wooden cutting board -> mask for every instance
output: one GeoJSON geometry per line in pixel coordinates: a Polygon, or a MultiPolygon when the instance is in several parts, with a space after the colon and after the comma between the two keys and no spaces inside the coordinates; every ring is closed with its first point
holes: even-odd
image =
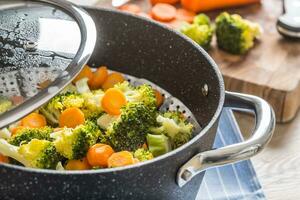
{"type": "MultiPolygon", "coordinates": [[[[294,118],[298,110],[300,103],[300,88],[299,84],[300,74],[300,41],[293,41],[285,39],[277,33],[276,26],[277,17],[282,13],[282,0],[262,0],[262,3],[233,9],[225,9],[231,13],[238,13],[244,17],[262,25],[264,33],[261,39],[250,52],[243,56],[235,56],[218,49],[214,38],[212,49],[208,52],[214,59],[220,68],[224,77],[226,90],[253,94],[261,97],[266,100],[273,106],[278,122],[288,122],[294,118]]],[[[145,12],[149,11],[150,5],[147,0],[133,2],[142,7],[145,12]]],[[[212,12],[208,13],[213,20],[222,10],[212,12]]],[[[101,2],[101,6],[110,7],[110,0],[105,3],[101,2]]]]}
{"type": "Polygon", "coordinates": [[[268,101],[273,106],[276,116],[278,122],[287,122],[293,119],[297,113],[300,103],[300,88],[299,84],[300,74],[300,40],[287,40],[277,33],[276,26],[277,17],[282,13],[282,0],[262,0],[262,4],[249,6],[243,8],[228,10],[231,12],[238,13],[247,18],[261,24],[264,30],[264,33],[260,41],[256,43],[255,47],[246,55],[242,56],[234,56],[226,53],[220,50],[215,46],[209,53],[215,60],[219,66],[223,74],[227,90],[253,94],[261,97],[268,101]]]}

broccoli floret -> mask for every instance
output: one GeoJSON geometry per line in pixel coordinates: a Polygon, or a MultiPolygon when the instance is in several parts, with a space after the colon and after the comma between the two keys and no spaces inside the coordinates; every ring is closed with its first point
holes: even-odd
{"type": "Polygon", "coordinates": [[[97,119],[97,123],[100,127],[101,128],[104,130],[106,130],[114,121],[118,120],[119,116],[117,116],[106,114],[104,114],[97,119]]]}
{"type": "Polygon", "coordinates": [[[185,120],[185,119],[180,112],[167,112],[162,115],[158,115],[157,120],[156,118],[157,122],[161,125],[159,127],[155,127],[150,129],[153,133],[158,134],[164,134],[168,136],[171,140],[172,144],[172,146],[174,149],[184,144],[189,141],[192,137],[193,125],[185,120]]]}
{"type": "Polygon", "coordinates": [[[91,92],[89,87],[88,84],[88,80],[90,79],[86,78],[85,78],[78,80],[75,85],[76,85],[77,91],[82,94],[83,93],[87,93],[91,92]]]}
{"type": "Polygon", "coordinates": [[[126,104],[121,110],[121,114],[119,118],[108,127],[106,134],[108,141],[116,151],[126,150],[130,151],[134,151],[144,143],[146,139],[146,135],[149,130],[149,127],[153,126],[156,122],[155,117],[156,119],[156,113],[155,109],[149,107],[142,103],[131,102],[126,104]]]}
{"type": "Polygon", "coordinates": [[[54,125],[58,124],[58,120],[61,113],[63,111],[68,108],[74,107],[81,108],[84,106],[84,98],[79,94],[75,93],[67,92],[68,93],[60,94],[51,99],[47,104],[42,107],[41,107],[39,111],[44,115],[50,124],[54,125]]]}
{"type": "Polygon", "coordinates": [[[147,134],[147,142],[149,150],[152,154],[156,157],[160,155],[162,155],[170,151],[171,151],[171,143],[168,137],[163,134],[159,135],[149,134],[147,134]]]}
{"type": "Polygon", "coordinates": [[[12,108],[13,105],[11,101],[8,99],[4,97],[0,96],[0,114],[5,112],[12,108]]]}
{"type": "Polygon", "coordinates": [[[210,47],[210,43],[211,43],[214,31],[214,28],[210,25],[210,21],[209,17],[203,14],[199,14],[201,15],[196,16],[194,20],[193,24],[187,24],[183,26],[180,30],[181,32],[193,40],[205,49],[208,50],[210,47]]]}
{"type": "Polygon", "coordinates": [[[194,17],[193,22],[193,24],[202,25],[209,25],[211,24],[210,19],[208,16],[202,13],[194,17]]]}
{"type": "Polygon", "coordinates": [[[53,131],[53,129],[49,127],[45,127],[41,128],[27,128],[21,129],[7,141],[12,145],[19,146],[20,144],[24,144],[29,142],[33,139],[46,140],[50,140],[50,135],[53,131]]]}
{"type": "Polygon", "coordinates": [[[24,166],[29,167],[36,168],[51,169],[55,169],[56,165],[60,161],[61,157],[57,152],[56,149],[50,141],[44,140],[32,139],[28,144],[24,144],[20,146],[20,147],[9,144],[6,140],[2,139],[0,139],[0,153],[7,156],[12,158],[23,164],[24,166]]]}
{"type": "Polygon", "coordinates": [[[138,159],[140,161],[144,161],[153,159],[153,155],[150,151],[143,148],[141,148],[137,149],[134,153],[134,157],[138,159]]]}
{"type": "Polygon", "coordinates": [[[101,90],[95,90],[91,92],[82,93],[82,96],[84,100],[84,104],[82,108],[83,113],[84,111],[85,117],[89,117],[94,115],[98,115],[102,113],[103,112],[103,108],[101,106],[101,99],[103,98],[104,94],[105,93],[101,90]]]}
{"type": "Polygon", "coordinates": [[[71,160],[72,159],[79,159],[83,158],[86,154],[90,146],[94,145],[102,134],[98,126],[92,122],[90,121],[86,121],[85,124],[78,126],[74,129],[66,128],[60,131],[52,133],[51,136],[54,140],[53,142],[58,152],[66,158],[71,160]]]}
{"type": "Polygon", "coordinates": [[[261,34],[261,27],[257,24],[244,19],[239,15],[235,14],[231,15],[223,11],[216,19],[216,32],[218,47],[230,53],[235,54],[242,54],[248,51],[252,46],[253,48],[255,38],[258,38],[261,34]]]}
{"type": "Polygon", "coordinates": [[[155,107],[156,105],[156,100],[154,91],[150,85],[145,84],[135,87],[131,86],[126,80],[125,82],[119,83],[114,86],[116,88],[122,91],[126,97],[127,101],[130,102],[142,102],[147,106],[151,107],[155,107]]]}

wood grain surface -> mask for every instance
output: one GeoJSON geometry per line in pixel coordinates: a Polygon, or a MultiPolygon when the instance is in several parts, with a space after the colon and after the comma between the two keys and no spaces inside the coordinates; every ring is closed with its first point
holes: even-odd
{"type": "MultiPolygon", "coordinates": [[[[300,200],[300,155],[299,151],[300,147],[300,116],[299,113],[291,123],[277,124],[274,135],[270,143],[263,152],[251,159],[264,192],[266,195],[267,199],[274,200],[300,200]]],[[[243,133],[249,134],[253,130],[254,119],[246,115],[237,114],[237,120],[243,133]]]]}
{"type": "Polygon", "coordinates": [[[285,39],[277,33],[276,26],[277,17],[282,13],[282,0],[262,0],[262,3],[241,8],[228,10],[229,12],[241,14],[245,18],[252,20],[261,24],[264,30],[261,40],[256,43],[255,47],[244,56],[234,56],[226,53],[214,47],[209,53],[215,60],[221,69],[226,85],[227,90],[253,94],[264,98],[272,105],[275,111],[278,122],[286,122],[292,120],[295,116],[299,108],[300,102],[300,88],[299,84],[300,72],[300,41],[285,39]]]}

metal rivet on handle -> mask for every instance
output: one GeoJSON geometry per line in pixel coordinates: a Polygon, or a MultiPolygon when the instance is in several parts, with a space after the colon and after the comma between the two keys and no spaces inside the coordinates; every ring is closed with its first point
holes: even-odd
{"type": "Polygon", "coordinates": [[[31,41],[27,41],[24,45],[24,49],[28,51],[35,51],[37,46],[37,42],[31,41]]]}
{"type": "Polygon", "coordinates": [[[202,88],[202,93],[204,96],[208,96],[209,90],[208,85],[206,84],[204,84],[202,88]]]}

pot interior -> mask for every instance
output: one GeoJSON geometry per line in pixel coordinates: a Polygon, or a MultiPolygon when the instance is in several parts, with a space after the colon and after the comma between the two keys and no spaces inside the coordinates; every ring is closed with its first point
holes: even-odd
{"type": "Polygon", "coordinates": [[[215,63],[202,48],[184,37],[157,24],[147,20],[127,14],[121,13],[117,11],[113,11],[98,9],[87,9],[92,16],[96,24],[98,33],[96,46],[93,54],[89,62],[89,66],[96,67],[106,65],[109,69],[132,75],[136,77],[148,79],[182,101],[193,113],[200,125],[203,127],[209,123],[216,112],[223,104],[224,87],[222,78],[215,63]]]}

